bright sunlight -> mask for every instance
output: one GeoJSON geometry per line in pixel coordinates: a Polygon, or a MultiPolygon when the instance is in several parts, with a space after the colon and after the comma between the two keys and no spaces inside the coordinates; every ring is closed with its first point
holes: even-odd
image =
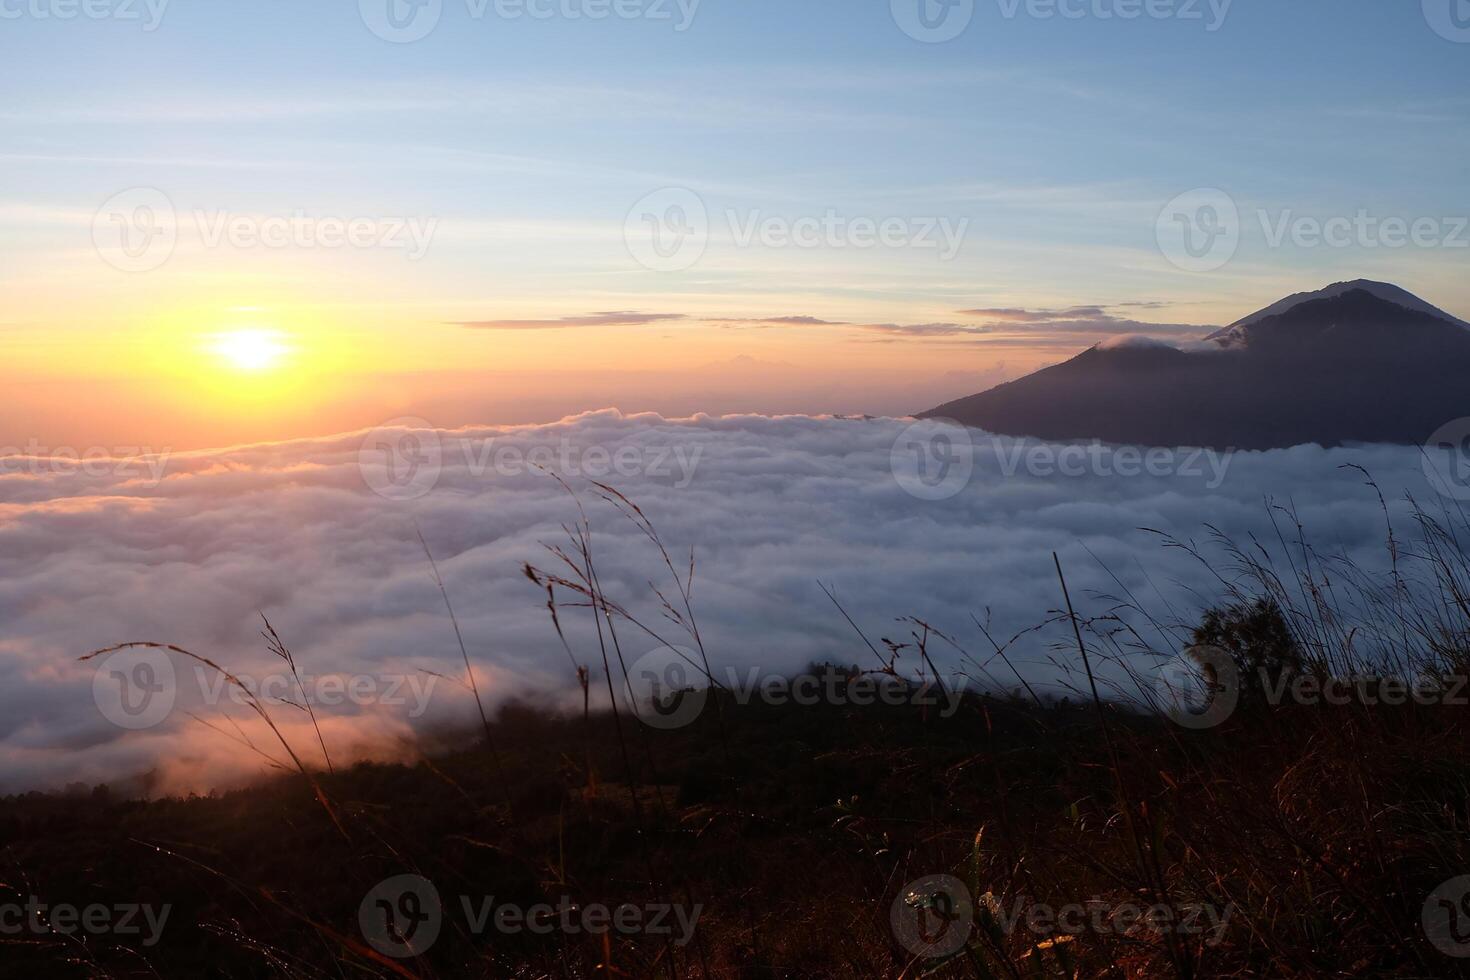
{"type": "Polygon", "coordinates": [[[237,370],[255,372],[267,370],[275,365],[287,352],[288,348],[276,331],[252,328],[231,331],[217,335],[210,347],[213,352],[237,370]]]}

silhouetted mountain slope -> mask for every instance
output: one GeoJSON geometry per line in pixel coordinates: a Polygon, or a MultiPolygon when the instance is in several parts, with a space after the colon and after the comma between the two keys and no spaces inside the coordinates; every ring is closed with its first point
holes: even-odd
{"type": "Polygon", "coordinates": [[[1286,312],[1308,301],[1336,298],[1347,292],[1362,290],[1377,298],[1407,309],[1430,314],[1437,318],[1470,330],[1470,325],[1435,307],[1409,292],[1392,284],[1361,279],[1352,281],[1335,283],[1321,290],[1308,293],[1297,293],[1239,320],[1205,339],[1227,346],[1234,346],[1243,341],[1250,328],[1259,322],[1286,312]]]}
{"type": "Polygon", "coordinates": [[[1421,443],[1449,420],[1470,414],[1470,331],[1464,323],[1407,294],[1409,306],[1383,297],[1396,287],[1369,283],[1365,289],[1345,283],[1268,308],[1209,337],[1219,349],[1186,352],[1160,344],[1096,346],[1068,361],[982,393],[939,406],[922,416],[947,418],[995,432],[1057,440],[1099,439],[1110,442],[1266,449],[1313,442],[1328,446],[1349,442],[1421,443]]]}

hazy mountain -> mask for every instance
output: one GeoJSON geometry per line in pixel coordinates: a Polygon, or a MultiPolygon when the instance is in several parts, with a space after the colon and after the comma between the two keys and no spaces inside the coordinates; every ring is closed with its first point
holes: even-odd
{"type": "Polygon", "coordinates": [[[984,392],[942,405],[922,415],[947,418],[995,432],[1057,440],[1099,439],[1110,442],[1262,449],[1314,442],[1327,446],[1351,442],[1421,443],[1445,422],[1470,414],[1470,326],[1394,285],[1359,280],[1289,297],[1206,337],[1207,344],[1180,350],[1160,341],[1130,340],[1100,344],[1070,360],[984,392]]]}

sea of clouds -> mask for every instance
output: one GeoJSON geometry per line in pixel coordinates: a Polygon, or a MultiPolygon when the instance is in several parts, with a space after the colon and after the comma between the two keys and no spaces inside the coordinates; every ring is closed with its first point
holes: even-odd
{"type": "MultiPolygon", "coordinates": [[[[280,760],[285,754],[244,707],[221,695],[217,675],[174,653],[164,658],[174,686],[163,717],[119,718],[107,695],[110,673],[144,685],[162,682],[134,661],[78,660],[89,651],[128,641],[169,642],[209,658],[279,698],[298,693],[270,680],[282,671],[260,635],[264,612],[307,676],[332,759],[413,757],[421,735],[475,719],[455,634],[424,550],[433,552],[488,703],[519,697],[563,704],[577,691],[574,667],[551,625],[544,592],[524,575],[523,565],[556,566],[545,545],[563,543],[580,505],[549,472],[577,491],[590,524],[603,587],[649,624],[660,620],[650,581],[668,591],[669,573],[642,533],[590,488],[593,477],[617,486],[649,515],[681,565],[695,552],[693,606],[715,664],[780,673],[825,660],[876,666],[871,654],[823,591],[828,586],[871,639],[907,637],[909,615],[951,632],[982,660],[987,648],[971,614],[1002,638],[1044,620],[1062,604],[1052,552],[1059,553],[1081,615],[1103,614],[1125,587],[1160,616],[1189,622],[1233,573],[1223,552],[1208,546],[1207,523],[1235,537],[1275,541],[1267,499],[1292,507],[1317,546],[1375,567],[1386,562],[1383,510],[1351,463],[1371,470],[1397,514],[1406,491],[1433,502],[1417,448],[1383,446],[1219,455],[1051,446],[914,425],[913,420],[738,416],[674,419],[603,411],[540,426],[434,431],[408,419],[371,432],[141,460],[0,458],[0,791],[105,782],[167,793],[232,785],[262,772],[267,764],[242,738],[280,760]],[[1199,541],[1214,558],[1204,564],[1142,528],[1199,541]]],[[[1013,653],[1025,674],[1044,683],[1070,634],[1057,623],[1020,641],[1013,653]]],[[[321,759],[304,711],[277,703],[271,713],[308,763],[321,759]]],[[[586,609],[561,612],[576,662],[601,665],[586,609]]],[[[659,645],[631,627],[619,634],[631,659],[659,645]]],[[[943,669],[965,666],[950,649],[934,646],[943,669]]]]}

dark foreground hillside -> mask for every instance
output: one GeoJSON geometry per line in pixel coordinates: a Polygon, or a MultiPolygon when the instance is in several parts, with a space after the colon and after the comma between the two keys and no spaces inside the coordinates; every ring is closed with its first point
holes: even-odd
{"type": "MultiPolygon", "coordinates": [[[[299,775],[219,797],[142,802],[29,795],[0,803],[0,900],[36,895],[47,904],[172,906],[160,935],[73,937],[10,931],[0,947],[0,974],[9,977],[851,977],[1454,976],[1462,963],[1427,939],[1420,921],[1432,891],[1470,868],[1470,763],[1463,706],[1243,706],[1225,725],[1198,731],[1093,705],[971,698],[949,718],[942,705],[710,705],[690,727],[666,732],[607,715],[559,720],[512,708],[493,726],[500,766],[478,745],[412,767],[365,765],[319,780],[326,806],[299,775]],[[432,881],[440,905],[402,888],[403,874],[432,881]],[[601,903],[614,913],[604,935],[580,915],[601,903]],[[482,914],[489,897],[536,920],[482,914]],[[378,951],[401,941],[424,954],[400,959],[378,951]]],[[[1258,623],[1232,626],[1260,650],[1271,642],[1258,623]]]]}

